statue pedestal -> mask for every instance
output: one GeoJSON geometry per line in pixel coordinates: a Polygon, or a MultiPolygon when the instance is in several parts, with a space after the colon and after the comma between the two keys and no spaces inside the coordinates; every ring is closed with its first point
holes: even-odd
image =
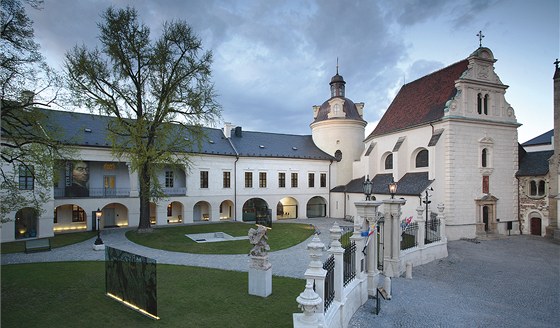
{"type": "Polygon", "coordinates": [[[267,256],[251,256],[251,258],[248,273],[248,284],[249,294],[262,297],[268,297],[272,292],[272,268],[267,256]]]}

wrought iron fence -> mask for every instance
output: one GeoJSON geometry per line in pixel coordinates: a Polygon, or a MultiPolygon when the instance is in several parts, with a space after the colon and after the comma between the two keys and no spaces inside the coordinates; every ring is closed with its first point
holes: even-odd
{"type": "Polygon", "coordinates": [[[440,227],[440,220],[436,218],[431,218],[426,224],[425,240],[425,244],[436,242],[441,240],[440,227]]]}
{"type": "Polygon", "coordinates": [[[356,246],[354,241],[351,241],[345,249],[343,257],[343,286],[345,286],[355,278],[356,274],[355,266],[356,260],[356,246]]]}
{"type": "Polygon", "coordinates": [[[327,271],[325,279],[324,290],[324,298],[325,296],[324,305],[324,311],[326,312],[333,301],[335,296],[334,275],[335,260],[332,254],[323,264],[323,269],[327,271]]]}
{"type": "Polygon", "coordinates": [[[402,238],[401,239],[401,250],[404,250],[415,247],[418,245],[418,239],[417,241],[418,231],[419,227],[417,222],[413,222],[412,224],[406,225],[404,229],[401,234],[402,238]]]}
{"type": "Polygon", "coordinates": [[[380,222],[377,226],[376,232],[378,237],[377,240],[377,266],[378,270],[383,271],[384,267],[383,265],[384,263],[384,236],[383,232],[384,222],[380,222]]]}

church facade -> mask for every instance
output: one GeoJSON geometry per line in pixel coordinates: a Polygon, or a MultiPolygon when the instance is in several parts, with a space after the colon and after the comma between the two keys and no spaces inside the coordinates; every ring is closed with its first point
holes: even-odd
{"type": "MultiPolygon", "coordinates": [[[[158,176],[167,198],[151,204],[150,215],[155,226],[219,220],[254,221],[264,217],[274,220],[317,217],[351,218],[356,215],[354,201],[363,201],[362,185],[367,178],[373,181],[373,196],[379,199],[391,197],[387,185],[394,180],[399,185],[395,197],[408,200],[402,209],[404,217],[416,216],[418,207],[427,208],[426,217],[436,213],[438,204],[444,204],[448,239],[471,238],[485,234],[520,233],[518,179],[519,157],[516,116],[505,96],[507,87],[494,72],[495,57],[490,49],[481,46],[465,59],[403,86],[372,133],[365,137],[364,103],[355,103],[346,97],[346,83],[337,70],[330,82],[330,97],[319,106],[314,106],[310,124],[311,135],[304,136],[247,131],[228,123],[221,129],[205,128],[207,138],[200,149],[187,151],[192,165],[163,168],[158,176]]],[[[10,221],[2,224],[2,241],[53,236],[54,232],[91,230],[96,228],[95,211],[103,212],[101,228],[138,225],[138,179],[125,160],[113,158],[107,139],[107,125],[110,118],[95,115],[50,111],[48,116],[70,137],[63,141],[77,151],[76,160],[62,163],[56,169],[58,178],[52,190],[52,199],[38,216],[25,208],[13,210],[10,221]],[[85,179],[86,194],[74,195],[69,187],[85,179]]]]}

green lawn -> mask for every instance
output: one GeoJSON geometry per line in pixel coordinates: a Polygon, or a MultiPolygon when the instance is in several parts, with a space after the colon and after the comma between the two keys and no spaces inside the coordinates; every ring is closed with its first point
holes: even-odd
{"type": "MultiPolygon", "coordinates": [[[[55,236],[50,238],[51,240],[51,247],[55,248],[77,243],[84,241],[96,236],[96,231],[87,231],[85,232],[55,234],[55,236]]],[[[25,248],[25,241],[14,241],[0,244],[2,254],[24,252],[25,248]]]]}
{"type": "Polygon", "coordinates": [[[1,328],[23,327],[214,327],[292,327],[292,313],[301,312],[298,308],[295,299],[305,288],[305,280],[280,277],[273,277],[273,294],[266,298],[248,295],[248,273],[212,269],[166,265],[158,265],[158,314],[161,319],[157,321],[148,318],[105,296],[104,262],[55,262],[1,266],[1,328]]]}
{"type": "MultiPolygon", "coordinates": [[[[251,248],[251,244],[246,240],[206,243],[197,243],[184,235],[188,234],[214,232],[224,232],[234,236],[247,236],[250,228],[254,228],[255,224],[250,224],[238,222],[224,222],[222,223],[193,225],[159,228],[155,228],[152,233],[138,233],[134,230],[128,231],[126,235],[128,239],[138,244],[153,248],[179,252],[206,254],[248,254],[251,248]]],[[[272,251],[284,249],[298,244],[306,240],[314,233],[314,229],[307,224],[291,223],[273,224],[272,229],[268,231],[268,241],[272,251]]]]}

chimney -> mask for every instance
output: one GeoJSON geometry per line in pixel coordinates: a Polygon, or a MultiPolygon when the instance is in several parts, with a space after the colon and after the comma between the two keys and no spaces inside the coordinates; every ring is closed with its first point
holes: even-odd
{"type": "Polygon", "coordinates": [[[235,136],[238,137],[242,137],[242,128],[241,126],[237,126],[236,128],[235,126],[235,136]]]}
{"type": "Polygon", "coordinates": [[[225,122],[224,125],[223,131],[224,135],[227,139],[231,138],[231,131],[235,126],[233,125],[229,122],[225,122]]]}

